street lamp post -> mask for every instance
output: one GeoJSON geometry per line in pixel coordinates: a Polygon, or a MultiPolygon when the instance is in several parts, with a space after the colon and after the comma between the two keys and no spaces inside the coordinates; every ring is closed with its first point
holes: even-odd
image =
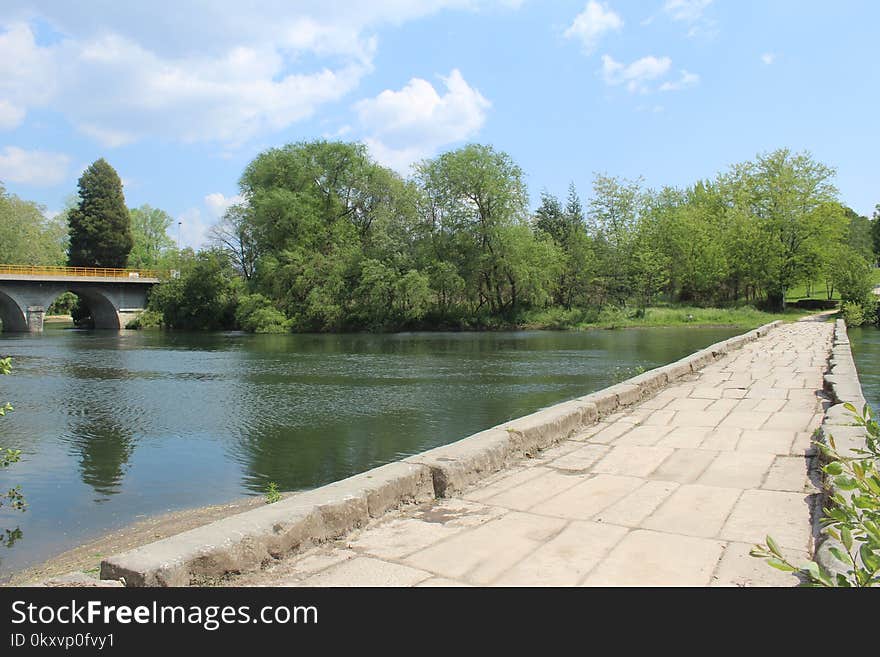
{"type": "Polygon", "coordinates": [[[181,229],[182,221],[178,221],[178,232],[177,247],[178,253],[180,250],[180,241],[181,229]]]}

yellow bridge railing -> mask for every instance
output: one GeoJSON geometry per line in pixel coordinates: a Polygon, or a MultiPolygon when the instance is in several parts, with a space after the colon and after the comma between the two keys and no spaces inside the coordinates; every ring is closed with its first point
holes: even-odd
{"type": "Polygon", "coordinates": [[[76,267],[32,265],[18,265],[0,264],[0,275],[7,274],[19,275],[48,276],[96,277],[126,279],[149,278],[160,278],[160,272],[156,270],[142,269],[103,268],[83,267],[76,267]]]}

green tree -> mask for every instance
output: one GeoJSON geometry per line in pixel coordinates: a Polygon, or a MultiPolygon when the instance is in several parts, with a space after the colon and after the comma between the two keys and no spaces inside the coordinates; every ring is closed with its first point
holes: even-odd
{"type": "Polygon", "coordinates": [[[486,309],[492,314],[506,312],[517,304],[517,281],[514,269],[505,266],[505,243],[502,237],[505,228],[526,223],[528,197],[521,170],[506,153],[496,151],[491,146],[472,144],[420,164],[417,170],[417,179],[429,200],[430,218],[434,235],[443,245],[439,251],[455,263],[467,289],[475,313],[486,309]]]}
{"type": "Polygon", "coordinates": [[[211,245],[226,251],[231,259],[236,269],[247,281],[254,277],[256,269],[258,250],[254,232],[254,224],[246,204],[235,204],[226,209],[221,220],[210,229],[208,236],[211,245]]]}
{"type": "Polygon", "coordinates": [[[162,314],[164,326],[175,329],[206,330],[228,329],[235,327],[235,312],[241,287],[226,253],[216,250],[207,250],[195,254],[184,252],[182,269],[179,277],[162,283],[152,289],[149,302],[149,308],[162,314]]]}
{"type": "Polygon", "coordinates": [[[158,266],[164,253],[174,247],[174,243],[167,232],[173,223],[173,218],[165,211],[146,204],[130,210],[130,216],[133,245],[128,260],[128,266],[135,268],[153,268],[158,266]]]}
{"type": "Polygon", "coordinates": [[[594,235],[596,256],[598,260],[599,282],[604,291],[602,297],[615,304],[624,304],[632,292],[630,284],[630,267],[633,261],[633,250],[640,213],[643,209],[645,199],[641,187],[641,179],[633,181],[597,174],[594,179],[593,196],[590,200],[587,221],[590,231],[594,235]]]}
{"type": "Polygon", "coordinates": [[[867,217],[859,215],[851,208],[843,206],[842,210],[847,222],[845,239],[850,248],[852,249],[870,263],[874,261],[874,249],[871,220],[867,217]]]}
{"type": "Polygon", "coordinates": [[[24,200],[13,194],[9,194],[0,182],[0,263],[7,264],[48,265],[64,265],[67,245],[67,231],[65,223],[58,217],[46,218],[44,208],[36,203],[24,200]]]}
{"type": "Polygon", "coordinates": [[[872,219],[871,228],[871,233],[874,253],[875,255],[875,262],[880,263],[880,203],[875,208],[872,219]]]}
{"type": "Polygon", "coordinates": [[[732,173],[743,193],[739,200],[745,202],[750,213],[758,222],[765,237],[772,247],[768,261],[764,263],[766,296],[770,307],[777,310],[783,308],[786,291],[795,284],[813,278],[817,273],[817,263],[822,262],[822,251],[829,244],[842,238],[846,225],[846,219],[837,200],[837,190],[832,181],[836,173],[834,169],[816,161],[809,153],[792,154],[788,149],[780,149],[771,153],[759,155],[756,161],[734,167],[732,173]]]}
{"type": "Polygon", "coordinates": [[[102,157],[88,167],[78,181],[79,204],[68,213],[70,241],[68,262],[73,266],[122,268],[126,266],[134,243],[132,234],[130,213],[125,204],[121,181],[116,171],[102,157]]]}
{"type": "Polygon", "coordinates": [[[539,206],[535,213],[534,220],[534,224],[535,228],[545,233],[559,244],[563,244],[568,234],[568,226],[565,213],[559,199],[545,190],[541,194],[541,201],[539,206]]]}
{"type": "Polygon", "coordinates": [[[835,249],[830,268],[830,275],[842,301],[861,304],[872,299],[873,286],[870,263],[858,252],[846,244],[841,244],[835,249]]]}

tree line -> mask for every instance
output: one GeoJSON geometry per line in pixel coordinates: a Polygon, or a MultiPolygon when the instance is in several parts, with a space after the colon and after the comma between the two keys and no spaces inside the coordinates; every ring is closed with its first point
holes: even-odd
{"type": "MultiPolygon", "coordinates": [[[[832,169],[806,154],[781,149],[739,164],[685,188],[648,189],[642,181],[597,174],[586,202],[572,183],[564,200],[543,191],[536,211],[531,211],[524,173],[508,154],[474,143],[420,163],[407,179],[373,161],[363,144],[315,140],[268,149],[248,164],[239,181],[243,202],[229,208],[210,234],[210,246],[198,252],[176,250],[166,233],[174,221],[167,213],[149,206],[126,209],[118,175],[106,161],[98,160],[81,176],[77,198],[59,218],[47,221],[34,205],[0,192],[0,236],[9,205],[43,238],[33,255],[78,265],[174,268],[180,275],[156,287],[142,322],[184,329],[241,328],[255,332],[486,328],[520,325],[537,312],[558,317],[556,324],[594,320],[606,312],[637,315],[658,302],[718,307],[750,305],[778,312],[796,286],[842,299],[852,321],[871,321],[878,315],[870,281],[880,250],[880,205],[871,220],[841,204],[832,169]]],[[[16,251],[0,243],[0,260],[20,261],[16,251]]]]}
{"type": "Polygon", "coordinates": [[[251,331],[324,331],[420,328],[477,328],[521,324],[535,311],[557,310],[560,315],[588,320],[609,309],[637,314],[657,302],[715,306],[753,305],[780,311],[794,286],[822,284],[829,298],[836,293],[846,302],[876,315],[870,276],[880,248],[880,208],[872,221],[841,204],[834,182],[835,171],[807,154],[778,149],[685,188],[647,189],[643,182],[596,174],[590,198],[584,203],[572,184],[564,201],[544,191],[536,212],[531,212],[523,171],[510,156],[487,145],[469,145],[421,163],[407,180],[374,162],[361,144],[310,140],[264,151],[247,166],[239,182],[243,203],[230,208],[212,232],[213,249],[193,255],[189,275],[157,291],[155,307],[169,325],[184,327],[236,325],[251,331]],[[220,303],[207,313],[191,301],[212,294],[220,303]],[[238,273],[238,283],[220,273],[230,266],[238,273]],[[213,277],[214,290],[204,289],[213,277]]]}

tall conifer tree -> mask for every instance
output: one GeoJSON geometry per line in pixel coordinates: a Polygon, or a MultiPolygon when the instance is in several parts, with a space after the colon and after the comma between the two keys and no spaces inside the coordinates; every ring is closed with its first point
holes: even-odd
{"type": "Polygon", "coordinates": [[[70,211],[68,218],[70,229],[69,265],[74,266],[121,268],[126,267],[133,244],[130,215],[123,195],[121,179],[111,165],[101,158],[88,167],[78,181],[79,204],[70,211]]]}

